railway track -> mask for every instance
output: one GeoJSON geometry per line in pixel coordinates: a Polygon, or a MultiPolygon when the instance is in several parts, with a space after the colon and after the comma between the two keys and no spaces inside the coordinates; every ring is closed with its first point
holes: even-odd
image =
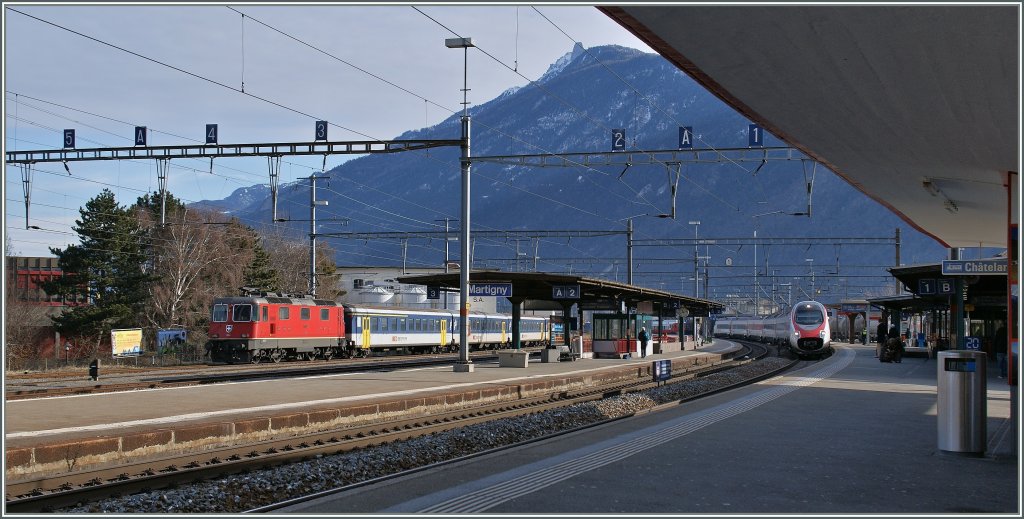
{"type": "MultiPolygon", "coordinates": [[[[564,392],[543,397],[461,410],[437,415],[416,417],[238,446],[102,469],[70,473],[52,477],[8,483],[5,490],[7,512],[48,512],[59,508],[152,489],[164,488],[274,466],[415,438],[492,420],[510,418],[651,388],[658,385],[650,381],[601,387],[575,392],[564,392]]],[[[766,347],[749,343],[746,351],[718,365],[705,366],[675,375],[670,382],[680,382],[745,365],[771,353],[766,347]]]]}

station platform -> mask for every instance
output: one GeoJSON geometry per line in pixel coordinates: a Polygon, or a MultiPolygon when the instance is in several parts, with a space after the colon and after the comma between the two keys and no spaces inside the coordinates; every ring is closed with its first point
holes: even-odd
{"type": "Polygon", "coordinates": [[[685,349],[628,359],[582,359],[570,362],[530,362],[526,368],[501,367],[497,362],[475,363],[473,372],[454,372],[451,364],[381,372],[370,371],[134,391],[16,400],[5,402],[5,435],[6,475],[10,478],[67,471],[69,451],[75,453],[76,467],[100,466],[130,459],[140,459],[313,432],[352,424],[365,423],[553,393],[608,381],[632,381],[646,376],[653,360],[671,359],[675,370],[718,361],[740,347],[726,341],[716,341],[697,350],[692,342],[685,349]]]}
{"type": "Polygon", "coordinates": [[[409,514],[420,513],[469,514],[963,514],[1020,516],[1019,430],[1013,425],[1018,396],[990,366],[987,372],[987,449],[982,457],[939,451],[937,440],[937,362],[925,357],[905,357],[901,363],[879,363],[873,345],[837,344],[834,356],[786,375],[681,405],[674,404],[631,418],[531,445],[502,451],[293,505],[279,512],[307,514],[409,514]]]}

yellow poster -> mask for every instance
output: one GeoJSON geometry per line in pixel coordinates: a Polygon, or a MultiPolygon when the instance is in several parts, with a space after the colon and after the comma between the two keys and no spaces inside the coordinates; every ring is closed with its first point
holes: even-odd
{"type": "Polygon", "coordinates": [[[142,351],[141,345],[142,341],[142,328],[130,329],[111,330],[111,335],[112,353],[114,357],[125,356],[134,356],[141,355],[142,351]]]}

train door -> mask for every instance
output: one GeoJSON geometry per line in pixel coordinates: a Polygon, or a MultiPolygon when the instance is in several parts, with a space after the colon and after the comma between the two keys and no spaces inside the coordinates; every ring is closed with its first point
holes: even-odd
{"type": "Polygon", "coordinates": [[[502,319],[501,324],[501,343],[504,344],[507,342],[507,327],[508,323],[502,319]]]}
{"type": "Polygon", "coordinates": [[[274,337],[277,331],[278,311],[277,306],[268,305],[265,307],[267,310],[269,315],[266,316],[270,319],[264,319],[269,322],[269,336],[274,337]]]}
{"type": "Polygon", "coordinates": [[[444,349],[447,345],[447,320],[442,318],[438,321],[440,321],[440,346],[444,349]]]}
{"type": "Polygon", "coordinates": [[[361,348],[369,348],[371,341],[371,318],[366,316],[361,317],[362,333],[361,337],[362,341],[361,348]]]}

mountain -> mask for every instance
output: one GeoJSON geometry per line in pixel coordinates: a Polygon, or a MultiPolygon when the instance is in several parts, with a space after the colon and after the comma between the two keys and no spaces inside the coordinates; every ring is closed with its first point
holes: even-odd
{"type": "MultiPolygon", "coordinates": [[[[809,161],[761,161],[755,149],[751,161],[682,163],[675,219],[652,217],[671,211],[672,165],[541,167],[503,165],[477,160],[472,167],[471,221],[473,230],[625,230],[627,217],[634,221],[634,283],[693,295],[694,247],[651,245],[650,240],[694,237],[696,219],[698,238],[777,238],[776,243],[757,246],[758,283],[793,284],[795,293],[823,290],[824,295],[852,297],[884,291],[894,283],[884,268],[893,266],[895,258],[894,234],[900,228],[902,265],[941,261],[946,250],[824,168],[809,161]],[[780,238],[833,238],[816,245],[785,245],[780,238]],[[889,238],[887,245],[857,245],[849,238],[889,238]],[[809,217],[786,215],[809,210],[808,182],[813,179],[809,217]]],[[[696,148],[747,148],[747,120],[658,55],[618,46],[577,47],[555,62],[539,80],[472,108],[472,157],[504,155],[611,151],[611,129],[626,129],[626,151],[676,149],[679,126],[692,126],[696,148]]],[[[436,148],[425,151],[365,156],[335,167],[317,185],[317,198],[329,200],[328,207],[318,209],[318,218],[349,218],[349,225],[322,224],[320,232],[444,231],[444,217],[459,218],[461,198],[459,148],[436,148]]],[[[603,238],[545,238],[540,240],[474,239],[474,266],[532,270],[535,254],[540,271],[568,272],[625,281],[626,238],[620,235],[603,238]]],[[[711,296],[720,298],[752,292],[755,259],[752,244],[724,245],[702,245],[699,256],[710,256],[711,296]]],[[[378,241],[330,239],[340,265],[403,265],[403,248],[400,240],[378,241]]],[[[264,186],[254,186],[210,205],[235,208],[234,214],[249,222],[269,222],[270,206],[264,186]]],[[[409,266],[442,266],[444,257],[444,240],[410,239],[405,260],[409,266]]],[[[457,114],[434,126],[405,132],[395,139],[459,139],[461,123],[457,114]]],[[[280,189],[279,208],[309,208],[307,189],[280,189]]],[[[292,223],[296,237],[305,236],[308,224],[292,223]]],[[[765,147],[786,145],[773,136],[765,135],[765,147]]],[[[451,258],[457,260],[458,244],[452,241],[451,258]]],[[[451,223],[452,237],[457,236],[458,222],[451,223]]]]}
{"type": "Polygon", "coordinates": [[[258,184],[250,186],[239,188],[235,190],[226,198],[222,200],[203,200],[190,204],[191,207],[213,210],[224,214],[235,215],[243,213],[252,206],[267,200],[271,193],[270,185],[258,184]]]}

